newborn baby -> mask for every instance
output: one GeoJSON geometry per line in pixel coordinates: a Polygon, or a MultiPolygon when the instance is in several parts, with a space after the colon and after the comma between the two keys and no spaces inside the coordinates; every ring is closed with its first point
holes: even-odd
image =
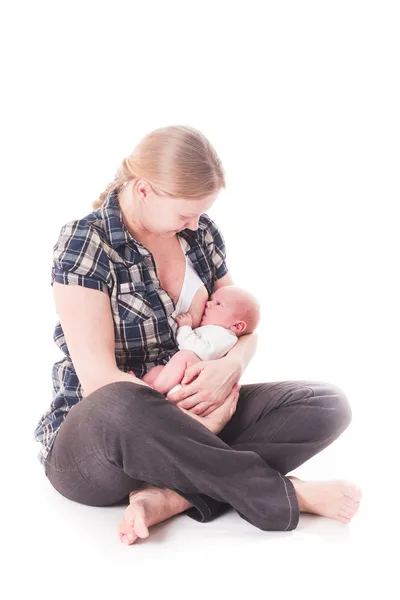
{"type": "Polygon", "coordinates": [[[239,336],[253,332],[259,323],[260,315],[260,305],[254,296],[241,288],[232,285],[219,288],[207,302],[200,326],[192,330],[192,316],[188,313],[181,313],[175,318],[178,324],[177,337],[179,351],[173,355],[167,365],[154,367],[143,377],[143,381],[164,395],[175,392],[181,387],[180,383],[183,377],[187,367],[201,360],[211,360],[221,358],[236,344],[239,336]]]}

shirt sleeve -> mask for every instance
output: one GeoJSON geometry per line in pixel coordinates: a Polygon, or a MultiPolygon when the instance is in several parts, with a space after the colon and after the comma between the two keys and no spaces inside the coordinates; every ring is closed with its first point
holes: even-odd
{"type": "Polygon", "coordinates": [[[99,234],[86,223],[79,221],[72,221],[62,228],[57,242],[54,247],[52,274],[52,283],[57,282],[67,285],[74,284],[108,293],[109,291],[107,283],[110,275],[109,259],[103,249],[99,234]]]}
{"type": "Polygon", "coordinates": [[[236,336],[224,333],[223,328],[215,328],[215,330],[208,329],[207,333],[207,337],[199,338],[189,325],[177,328],[177,339],[179,350],[191,350],[202,360],[212,360],[221,358],[235,345],[238,340],[236,336]],[[220,329],[223,331],[218,331],[220,329]]]}
{"type": "Polygon", "coordinates": [[[215,273],[215,280],[219,280],[228,273],[228,268],[226,262],[226,247],[225,240],[221,231],[211,218],[206,214],[207,224],[207,230],[205,238],[208,253],[212,261],[215,273]]]}

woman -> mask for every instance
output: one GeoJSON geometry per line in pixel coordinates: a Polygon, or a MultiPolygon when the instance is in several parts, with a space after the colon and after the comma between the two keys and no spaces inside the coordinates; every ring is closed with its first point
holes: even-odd
{"type": "Polygon", "coordinates": [[[223,359],[189,364],[180,389],[167,399],[140,379],[153,367],[163,367],[176,351],[176,307],[186,306],[195,327],[199,326],[207,298],[219,287],[234,284],[227,268],[224,240],[217,226],[206,214],[225,185],[223,170],[215,150],[201,133],[189,127],[175,126],[159,129],[148,134],[122,163],[113,181],[93,206],[94,212],[63,227],[54,250],[52,279],[55,302],[59,320],[53,337],[65,356],[53,366],[53,402],[36,427],[35,438],[42,443],[40,458],[50,483],[65,497],[86,505],[105,506],[129,501],[119,531],[120,540],[128,544],[149,535],[148,527],[183,511],[200,522],[210,521],[231,506],[246,520],[262,530],[294,530],[302,510],[349,522],[359,506],[360,490],[346,481],[307,482],[285,475],[328,446],[346,429],[352,417],[348,402],[341,389],[325,383],[305,381],[237,385],[256,348],[256,333],[243,336],[223,359]]]}

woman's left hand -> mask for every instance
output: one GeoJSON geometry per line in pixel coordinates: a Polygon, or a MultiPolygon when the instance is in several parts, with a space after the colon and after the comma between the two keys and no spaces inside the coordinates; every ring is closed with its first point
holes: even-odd
{"type": "Polygon", "coordinates": [[[232,391],[233,387],[239,380],[241,375],[240,370],[236,363],[225,357],[224,358],[199,362],[192,365],[186,369],[185,374],[181,382],[182,388],[167,397],[168,400],[176,403],[179,407],[190,411],[198,415],[207,416],[223,404],[232,391]]]}

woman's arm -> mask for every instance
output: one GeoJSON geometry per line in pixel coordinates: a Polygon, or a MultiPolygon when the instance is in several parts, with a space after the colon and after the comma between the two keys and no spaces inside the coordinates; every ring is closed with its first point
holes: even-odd
{"type": "Polygon", "coordinates": [[[56,308],[65,337],[70,355],[79,380],[84,390],[86,396],[97,389],[109,383],[120,381],[128,381],[146,385],[143,381],[134,376],[119,370],[116,363],[115,354],[114,325],[111,310],[109,297],[107,293],[78,285],[66,285],[54,282],[53,290],[56,308]]]}
{"type": "Polygon", "coordinates": [[[255,354],[258,342],[258,336],[255,330],[251,334],[247,334],[240,337],[234,347],[220,360],[229,361],[234,371],[240,379],[248,365],[255,354]]]}
{"type": "MultiPolygon", "coordinates": [[[[234,368],[234,372],[237,373],[239,378],[241,377],[256,352],[258,341],[257,333],[255,331],[250,334],[245,335],[240,337],[237,343],[226,355],[222,360],[229,359],[234,368]]],[[[222,287],[235,284],[229,271],[225,276],[216,281],[215,280],[214,291],[222,287]]]]}
{"type": "Polygon", "coordinates": [[[256,332],[242,336],[224,358],[208,361],[201,361],[188,367],[182,380],[182,387],[166,398],[177,404],[179,408],[190,410],[196,414],[206,416],[223,404],[234,385],[238,383],[240,378],[255,352],[258,339],[256,332]]]}

